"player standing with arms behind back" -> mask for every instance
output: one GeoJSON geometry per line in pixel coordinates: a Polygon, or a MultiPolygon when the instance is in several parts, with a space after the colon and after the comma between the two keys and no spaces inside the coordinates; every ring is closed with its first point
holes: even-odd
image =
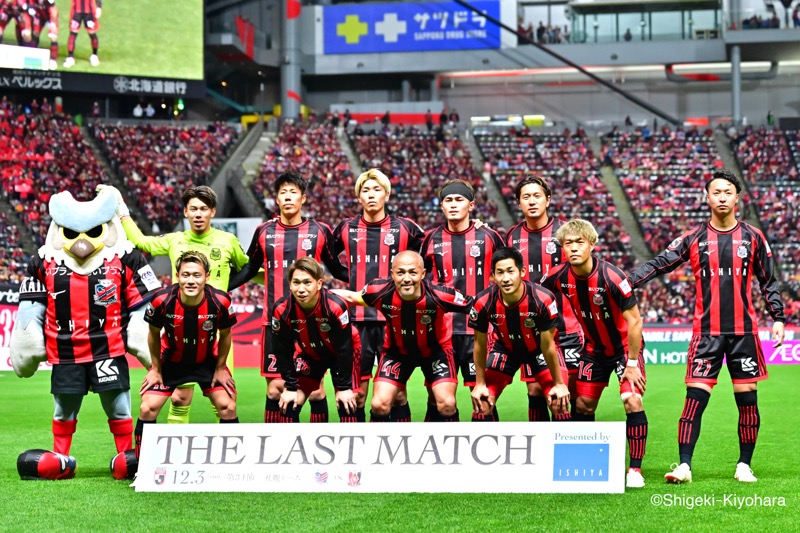
{"type": "Polygon", "coordinates": [[[66,68],[70,68],[75,65],[74,51],[76,41],[81,25],[85,26],[86,30],[89,35],[91,43],[92,53],[89,58],[91,65],[96,67],[100,64],[98,55],[99,41],[97,34],[100,27],[99,22],[102,12],[102,0],[72,0],[69,25],[70,31],[67,48],[69,54],[62,65],[66,68]]]}
{"type": "MultiPolygon", "coordinates": [[[[556,232],[566,222],[547,213],[552,200],[552,191],[545,179],[535,176],[526,176],[515,186],[515,197],[524,216],[523,220],[509,230],[506,237],[506,245],[519,249],[522,254],[525,265],[522,278],[538,283],[549,275],[550,271],[566,261],[566,255],[556,236],[556,232]]],[[[583,347],[583,333],[574,312],[565,295],[556,293],[559,310],[563,320],[563,331],[557,331],[556,342],[564,357],[569,374],[569,385],[572,409],[574,413],[577,394],[576,386],[579,355],[583,347]]],[[[527,364],[523,364],[521,369],[522,381],[527,382],[528,389],[529,421],[541,421],[549,419],[546,400],[541,387],[527,364]]]]}
{"type": "Polygon", "coordinates": [[[620,385],[620,396],[626,412],[626,428],[630,459],[625,485],[630,488],[645,487],[640,465],[645,453],[648,424],[642,401],[646,383],[642,353],[642,321],[635,296],[629,281],[621,270],[607,262],[593,257],[592,252],[598,239],[597,232],[588,221],[577,219],[564,224],[555,235],[563,247],[569,262],[554,269],[542,284],[554,293],[567,295],[584,332],[586,344],[580,358],[577,386],[578,395],[573,421],[594,421],[596,408],[612,373],[617,373],[620,385]]]}
{"type": "MultiPolygon", "coordinates": [[[[242,270],[230,280],[229,292],[256,276],[260,268],[264,268],[264,306],[262,318],[262,364],[261,375],[267,380],[264,422],[283,422],[279,402],[284,387],[273,346],[271,322],[275,303],[290,292],[285,273],[297,258],[309,256],[326,265],[328,269],[337,279],[347,280],[347,272],[332,251],[332,231],[325,223],[303,218],[301,209],[307,200],[308,181],[297,172],[287,171],[278,176],[273,186],[280,213],[279,217],[260,224],[255,231],[248,252],[249,260],[242,270]]],[[[328,422],[328,406],[323,386],[309,397],[312,422],[328,422]]]]}
{"type": "MultiPolygon", "coordinates": [[[[363,209],[362,214],[347,219],[338,224],[334,232],[336,254],[344,253],[344,262],[349,270],[349,288],[353,291],[359,290],[369,282],[379,278],[386,278],[390,276],[392,261],[397,254],[405,250],[419,251],[424,234],[421,228],[411,220],[387,213],[386,203],[391,194],[391,184],[387,176],[377,169],[371,169],[356,178],[355,193],[363,209]]],[[[351,314],[360,336],[362,348],[361,363],[362,367],[361,386],[358,396],[358,417],[365,418],[364,407],[375,362],[381,355],[384,343],[385,319],[375,308],[354,307],[351,314]]],[[[411,421],[411,414],[405,395],[402,390],[391,413],[392,421],[411,421]]]]}
{"type": "MultiPolygon", "coordinates": [[[[458,179],[448,181],[439,189],[438,194],[446,221],[427,232],[421,248],[421,253],[434,282],[455,288],[463,294],[473,297],[490,285],[491,273],[490,263],[493,252],[502,245],[502,240],[497,232],[485,226],[478,228],[469,216],[474,207],[474,189],[470,183],[458,179]]],[[[474,387],[476,382],[474,358],[474,331],[467,323],[466,315],[457,313],[453,317],[453,346],[456,363],[460,368],[465,386],[474,387]]],[[[435,420],[438,412],[430,397],[425,420],[435,420]]],[[[472,416],[473,421],[481,421],[486,417],[476,410],[472,416]]],[[[491,417],[496,418],[496,410],[491,417]]]]}
{"type": "Polygon", "coordinates": [[[760,426],[760,417],[757,402],[757,382],[767,378],[767,371],[758,331],[758,320],[752,298],[753,273],[758,281],[769,313],[773,320],[772,335],[773,347],[781,346],[784,338],[784,311],[777,281],[774,276],[772,252],[763,234],[756,228],[737,220],[736,212],[741,186],[736,176],[727,170],[716,170],[705,184],[706,196],[711,212],[710,220],[692,229],[673,241],[665,252],[636,269],[631,277],[634,286],[639,287],[658,275],[670,272],[689,260],[696,283],[696,299],[693,323],[693,336],[689,346],[685,381],[687,389],[684,409],[679,422],[678,437],[680,463],[664,476],[668,483],[687,483],[692,481],[691,463],[695,445],[699,436],[702,417],[725,358],[733,383],[734,396],[739,412],[738,432],[740,453],[734,476],[740,482],[757,482],[750,466],[760,426]]]}

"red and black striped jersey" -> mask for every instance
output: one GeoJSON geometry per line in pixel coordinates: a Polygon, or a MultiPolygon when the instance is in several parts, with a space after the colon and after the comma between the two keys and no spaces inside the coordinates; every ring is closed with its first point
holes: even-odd
{"type": "Polygon", "coordinates": [[[447,349],[452,348],[452,317],[451,312],[464,313],[468,312],[473,299],[450,287],[434,284],[424,278],[421,282],[422,294],[418,300],[408,301],[401,298],[392,279],[377,279],[367,284],[362,291],[362,298],[366,304],[379,310],[387,321],[384,348],[388,349],[392,348],[404,355],[428,357],[440,348],[447,349]]]}
{"type": "MultiPolygon", "coordinates": [[[[337,256],[344,251],[344,263],[349,271],[349,289],[358,292],[371,280],[390,277],[391,262],[398,253],[405,250],[419,251],[424,235],[423,231],[414,221],[393,215],[387,215],[382,221],[371,223],[364,220],[362,215],[346,219],[338,224],[334,231],[334,251],[337,256]]],[[[353,307],[353,322],[376,321],[384,321],[381,315],[374,309],[359,307],[353,307]]]]}
{"type": "Polygon", "coordinates": [[[262,316],[262,325],[266,326],[270,324],[274,303],[289,293],[289,284],[286,278],[286,272],[293,262],[299,258],[309,256],[326,266],[333,276],[344,281],[347,281],[347,271],[333,251],[333,237],[330,227],[324,223],[309,219],[296,226],[286,226],[277,218],[258,225],[247,253],[250,259],[248,264],[238,273],[233,276],[230,282],[229,291],[253,277],[260,268],[264,268],[264,310],[262,316]]]}
{"type": "MultiPolygon", "coordinates": [[[[422,244],[421,253],[425,261],[425,266],[432,280],[436,283],[455,288],[465,295],[474,296],[489,286],[491,275],[491,257],[495,250],[503,245],[502,240],[497,232],[484,226],[477,230],[472,222],[467,230],[457,233],[449,231],[444,223],[427,232],[422,244]]],[[[453,316],[453,334],[472,335],[472,328],[468,326],[466,315],[457,314],[453,316]]]]}
{"type": "Polygon", "coordinates": [[[272,323],[274,350],[278,365],[288,390],[297,390],[298,381],[293,360],[296,344],[303,355],[325,364],[333,370],[332,379],[337,390],[347,390],[352,388],[352,383],[358,383],[359,376],[354,377],[353,359],[354,349],[353,338],[359,334],[350,321],[348,307],[345,300],[323,288],[319,291],[319,300],[312,311],[307,312],[297,303],[292,295],[281,298],[276,304],[273,312],[272,323]]]}
{"type": "Polygon", "coordinates": [[[139,307],[152,297],[152,291],[161,286],[141,252],[134,249],[121,257],[117,255],[104,261],[103,265],[87,275],[77,273],[60,263],[34,256],[28,266],[26,276],[20,285],[20,300],[36,301],[46,305],[44,325],[45,346],[49,364],[86,363],[125,355],[129,317],[131,311],[139,307]]]}
{"type": "Polygon", "coordinates": [[[158,291],[145,312],[145,321],[157,328],[164,330],[161,336],[161,361],[166,366],[174,365],[186,368],[201,366],[215,368],[218,354],[218,332],[232,327],[237,321],[235,312],[228,294],[207,284],[204,289],[204,297],[198,306],[187,306],[180,301],[180,285],[176,284],[158,291]]]}
{"type": "MultiPolygon", "coordinates": [[[[506,237],[506,244],[511,247],[517,248],[522,254],[525,267],[523,278],[539,283],[548,276],[551,270],[567,261],[566,255],[556,237],[556,231],[566,223],[558,218],[550,217],[547,224],[542,228],[535,230],[530,230],[524,220],[510,229],[506,237]]],[[[559,310],[562,316],[564,327],[563,334],[581,334],[581,328],[573,310],[567,302],[566,297],[558,297],[559,310]]]]}
{"type": "Polygon", "coordinates": [[[774,275],[772,252],[763,234],[758,229],[739,221],[735,227],[727,231],[717,231],[707,221],[685,233],[673,241],[664,252],[635,270],[631,277],[634,287],[640,286],[658,275],[672,271],[685,262],[689,260],[696,283],[696,298],[692,332],[701,335],[758,335],[757,315],[752,299],[752,289],[753,275],[758,280],[767,310],[774,321],[785,321],[784,309],[777,280],[774,275]]]}
{"type": "Polygon", "coordinates": [[[96,13],[96,8],[102,8],[102,0],[72,0],[71,7],[71,16],[80,15],[90,15],[94,17],[96,13]]]}
{"type": "Polygon", "coordinates": [[[585,335],[586,349],[592,353],[612,357],[627,354],[628,344],[628,326],[623,313],[637,305],[632,286],[622,270],[605,261],[594,258],[592,272],[586,277],[575,275],[568,263],[557,266],[541,284],[554,293],[565,295],[571,304],[585,335]]]}
{"type": "Polygon", "coordinates": [[[556,297],[548,290],[527,280],[523,280],[524,293],[521,299],[513,305],[505,305],[499,287],[494,284],[477,295],[469,315],[469,324],[476,331],[487,334],[491,324],[493,327],[493,337],[496,348],[499,344],[507,354],[531,355],[540,352],[540,332],[560,327],[560,319],[556,297]]]}

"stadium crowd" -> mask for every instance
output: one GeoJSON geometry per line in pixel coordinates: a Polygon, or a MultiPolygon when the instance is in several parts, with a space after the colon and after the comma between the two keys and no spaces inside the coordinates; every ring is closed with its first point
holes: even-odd
{"type": "Polygon", "coordinates": [[[129,124],[96,121],[91,124],[91,131],[115,171],[124,179],[126,187],[137,199],[144,215],[158,226],[153,229],[171,230],[182,217],[181,205],[176,200],[187,186],[207,184],[215,171],[224,163],[238,139],[236,129],[229,125],[218,123],[207,125],[175,125],[129,124]]]}
{"type": "Polygon", "coordinates": [[[40,106],[35,100],[29,105],[14,104],[4,97],[0,105],[0,179],[3,197],[7,200],[33,234],[36,244],[42,245],[51,219],[46,210],[51,194],[64,190],[70,190],[77,199],[87,200],[93,197],[96,185],[107,181],[107,177],[84,138],[82,130],[69,115],[55,114],[45,99],[40,106]]]}
{"type": "Polygon", "coordinates": [[[476,171],[469,151],[459,137],[456,128],[440,127],[432,131],[398,125],[393,127],[387,126],[368,131],[357,128],[349,136],[363,170],[380,167],[392,182],[392,196],[389,206],[392,211],[415,221],[423,228],[427,229],[441,223],[443,219],[437,194],[439,187],[449,179],[463,179],[472,183],[476,191],[474,217],[481,217],[491,227],[500,230],[496,216],[497,208],[488,195],[482,179],[476,171]]]}
{"type": "Polygon", "coordinates": [[[624,231],[617,217],[612,197],[601,179],[598,161],[589,145],[589,138],[581,128],[573,134],[569,129],[561,133],[535,134],[524,128],[518,130],[512,127],[505,131],[476,131],[475,138],[484,157],[484,171],[496,181],[510,210],[518,221],[523,216],[514,196],[514,186],[526,174],[533,173],[548,179],[553,190],[552,212],[563,218],[583,217],[592,221],[601,236],[597,249],[599,253],[608,253],[626,270],[634,264],[629,248],[630,237],[624,231]]]}

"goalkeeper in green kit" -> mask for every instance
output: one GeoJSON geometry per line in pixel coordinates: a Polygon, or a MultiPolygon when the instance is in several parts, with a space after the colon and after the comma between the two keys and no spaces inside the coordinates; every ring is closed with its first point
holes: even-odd
{"type": "MultiPolygon", "coordinates": [[[[189,220],[190,229],[182,232],[176,232],[155,236],[145,236],[132,218],[123,198],[118,190],[118,212],[128,239],[139,249],[154,256],[168,255],[173,268],[172,277],[173,281],[177,280],[175,265],[179,256],[186,251],[200,251],[210,260],[209,285],[226,292],[232,269],[239,271],[249,260],[236,235],[211,227],[211,219],[216,215],[217,199],[216,193],[209,186],[193,186],[186,189],[181,198],[185,217],[189,220]]],[[[188,423],[190,406],[193,397],[194,383],[177,388],[172,396],[167,423],[188,423]]],[[[226,362],[229,369],[233,372],[233,346],[226,362]]],[[[99,185],[98,190],[105,187],[116,190],[112,186],[99,185]]]]}

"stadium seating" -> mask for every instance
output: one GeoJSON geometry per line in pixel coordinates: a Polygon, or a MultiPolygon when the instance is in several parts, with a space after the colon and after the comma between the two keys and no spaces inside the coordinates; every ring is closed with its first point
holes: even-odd
{"type": "Polygon", "coordinates": [[[601,237],[597,249],[598,253],[607,255],[612,261],[628,270],[634,263],[628,245],[630,239],[620,224],[611,195],[601,180],[599,163],[590,146],[588,136],[581,130],[573,134],[568,130],[561,133],[532,133],[525,129],[518,131],[512,129],[505,131],[475,130],[475,138],[486,162],[485,168],[497,183],[509,208],[518,221],[523,217],[514,196],[514,187],[521,178],[529,174],[536,174],[547,179],[553,190],[551,212],[565,218],[582,217],[592,221],[601,237]]]}
{"type": "Polygon", "coordinates": [[[341,220],[358,212],[358,205],[355,199],[352,186],[354,180],[347,157],[342,150],[336,134],[336,129],[332,124],[314,122],[294,123],[286,121],[283,125],[275,143],[265,156],[260,173],[253,184],[253,191],[265,207],[268,216],[277,215],[277,210],[274,205],[273,185],[278,176],[287,170],[298,170],[310,181],[308,199],[303,210],[304,215],[327,223],[333,228],[341,220]]]}
{"type": "Polygon", "coordinates": [[[48,106],[37,107],[38,113],[15,106],[6,101],[0,108],[0,180],[4,197],[14,208],[32,232],[37,246],[44,242],[50,221],[47,211],[47,204],[52,193],[68,189],[79,200],[87,200],[93,197],[96,185],[107,180],[91,149],[86,144],[81,130],[69,115],[51,114],[48,106]]]}
{"type": "Polygon", "coordinates": [[[182,217],[182,208],[178,199],[186,187],[193,185],[207,185],[213,173],[226,159],[238,139],[235,128],[226,124],[190,125],[173,124],[167,125],[114,123],[98,121],[92,124],[91,129],[93,135],[116,172],[122,177],[129,192],[139,200],[139,204],[146,218],[155,223],[163,230],[172,230],[182,217]]]}
{"type": "Polygon", "coordinates": [[[20,282],[28,262],[29,258],[20,245],[20,229],[15,225],[10,223],[5,213],[0,213],[0,242],[4,243],[0,250],[0,283],[10,283],[15,284],[20,282]]]}
{"type": "Polygon", "coordinates": [[[430,132],[425,128],[397,126],[393,128],[380,128],[368,131],[357,129],[349,133],[354,150],[361,162],[363,170],[379,168],[390,178],[392,185],[392,197],[389,204],[392,211],[416,221],[422,228],[427,229],[444,222],[436,192],[449,179],[463,179],[472,183],[476,191],[474,217],[481,217],[491,227],[502,231],[496,218],[497,207],[488,197],[482,178],[475,169],[469,151],[453,128],[442,128],[430,132]]]}

